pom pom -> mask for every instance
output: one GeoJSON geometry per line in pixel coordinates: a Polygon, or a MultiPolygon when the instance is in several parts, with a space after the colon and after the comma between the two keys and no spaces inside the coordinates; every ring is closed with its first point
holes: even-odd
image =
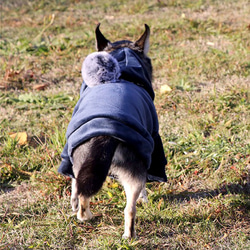
{"type": "Polygon", "coordinates": [[[82,65],[82,75],[83,79],[88,86],[91,87],[101,84],[104,84],[110,82],[115,82],[119,79],[120,75],[120,69],[119,65],[117,61],[113,56],[106,52],[94,52],[86,57],[82,65]]]}

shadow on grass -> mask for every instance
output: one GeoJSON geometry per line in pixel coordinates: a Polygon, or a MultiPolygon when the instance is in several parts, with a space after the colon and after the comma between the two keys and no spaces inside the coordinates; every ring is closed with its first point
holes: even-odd
{"type": "Polygon", "coordinates": [[[221,194],[221,195],[234,194],[242,194],[249,195],[250,193],[250,185],[249,183],[243,184],[238,184],[228,183],[230,184],[225,184],[219,188],[218,189],[210,190],[203,190],[195,192],[184,191],[177,194],[169,195],[164,196],[166,197],[162,197],[166,200],[176,200],[181,202],[182,201],[188,201],[192,199],[211,198],[215,197],[221,194]]]}

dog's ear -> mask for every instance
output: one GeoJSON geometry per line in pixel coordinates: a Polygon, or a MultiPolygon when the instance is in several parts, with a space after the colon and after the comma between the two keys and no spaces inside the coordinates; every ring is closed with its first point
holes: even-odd
{"type": "Polygon", "coordinates": [[[107,40],[101,32],[99,28],[100,27],[100,23],[99,23],[96,28],[95,32],[96,36],[96,47],[97,51],[103,51],[107,46],[110,42],[111,41],[107,40]]]}
{"type": "Polygon", "coordinates": [[[143,34],[135,43],[135,45],[139,47],[142,51],[143,49],[143,51],[146,56],[149,50],[149,45],[150,29],[149,27],[146,23],[145,25],[145,30],[143,34]]]}

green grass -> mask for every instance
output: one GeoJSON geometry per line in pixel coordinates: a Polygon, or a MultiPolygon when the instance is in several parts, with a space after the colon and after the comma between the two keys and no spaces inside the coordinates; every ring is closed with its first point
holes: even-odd
{"type": "Polygon", "coordinates": [[[250,195],[250,152],[249,121],[250,58],[249,5],[247,0],[227,0],[175,1],[171,0],[151,1],[83,1],[73,0],[11,1],[3,0],[0,5],[0,248],[28,249],[190,249],[250,249],[250,195]],[[101,30],[110,41],[122,39],[137,40],[140,36],[146,22],[151,28],[151,46],[150,55],[154,68],[155,105],[159,116],[160,130],[168,163],[166,167],[168,184],[147,184],[149,204],[138,204],[136,224],[138,238],[132,241],[122,240],[124,222],[125,194],[121,186],[108,179],[103,188],[92,200],[91,208],[96,217],[88,222],[81,223],[72,214],[70,206],[70,181],[57,173],[61,152],[65,142],[65,132],[78,97],[81,84],[80,70],[83,59],[95,50],[94,29],[98,22],[102,23],[101,30]],[[18,132],[27,132],[27,144],[21,145],[9,135],[18,132]],[[162,93],[159,88],[166,83],[173,89],[168,93],[162,93]],[[45,90],[38,90],[41,84],[45,90]]]}

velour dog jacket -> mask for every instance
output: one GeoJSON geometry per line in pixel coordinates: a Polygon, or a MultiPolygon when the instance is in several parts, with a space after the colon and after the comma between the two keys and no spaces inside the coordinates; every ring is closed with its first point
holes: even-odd
{"type": "Polygon", "coordinates": [[[141,59],[135,52],[127,48],[122,48],[111,53],[114,58],[118,61],[121,71],[121,75],[119,80],[89,87],[83,82],[80,93],[80,98],[76,105],[66,133],[67,142],[61,155],[62,161],[58,171],[63,174],[74,178],[72,166],[73,162],[72,154],[75,148],[89,139],[96,136],[107,135],[116,138],[130,146],[141,158],[146,163],[148,171],[147,181],[158,181],[163,182],[167,181],[165,170],[166,160],[161,139],[158,132],[159,127],[157,115],[153,101],[154,94],[149,76],[141,59]]]}

